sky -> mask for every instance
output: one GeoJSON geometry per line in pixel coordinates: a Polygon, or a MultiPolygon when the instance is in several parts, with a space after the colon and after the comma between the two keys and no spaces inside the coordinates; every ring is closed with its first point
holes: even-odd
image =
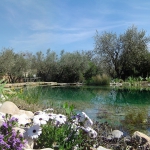
{"type": "Polygon", "coordinates": [[[45,53],[48,49],[50,49],[58,54],[63,50],[66,52],[84,51],[89,50],[93,50],[95,45],[94,37],[96,34],[96,29],[100,33],[105,31],[120,34],[124,33],[127,29],[134,25],[140,30],[146,30],[146,35],[150,35],[150,0],[1,0],[0,7],[0,51],[4,48],[9,48],[13,49],[16,53],[23,52],[30,52],[35,53],[41,51],[45,53]]]}

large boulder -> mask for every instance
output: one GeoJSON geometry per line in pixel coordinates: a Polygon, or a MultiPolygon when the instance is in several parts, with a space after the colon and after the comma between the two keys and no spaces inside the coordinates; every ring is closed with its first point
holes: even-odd
{"type": "Polygon", "coordinates": [[[17,114],[20,115],[24,114],[28,116],[29,118],[33,118],[34,117],[34,113],[30,111],[20,110],[19,111],[17,114]]]}
{"type": "Polygon", "coordinates": [[[30,111],[20,110],[19,109],[14,103],[10,101],[7,101],[3,103],[0,107],[0,112],[7,114],[11,114],[12,116],[15,115],[23,115],[24,114],[28,116],[28,118],[33,118],[34,115],[33,112],[30,111]]]}
{"type": "Polygon", "coordinates": [[[134,142],[135,141],[139,144],[141,148],[146,149],[150,149],[150,137],[145,134],[138,131],[135,131],[132,137],[133,140],[134,138],[134,142]]]}
{"type": "Polygon", "coordinates": [[[10,114],[13,115],[19,113],[19,109],[14,103],[10,101],[7,101],[3,103],[0,108],[0,112],[2,112],[6,114],[10,114]]]}

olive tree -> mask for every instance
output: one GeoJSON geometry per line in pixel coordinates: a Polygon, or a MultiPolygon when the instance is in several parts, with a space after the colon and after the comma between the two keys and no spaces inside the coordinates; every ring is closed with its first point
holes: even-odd
{"type": "Polygon", "coordinates": [[[134,76],[138,76],[147,74],[145,71],[147,70],[148,64],[149,63],[148,58],[148,44],[150,41],[150,37],[146,36],[146,32],[143,30],[138,31],[138,30],[135,26],[131,26],[133,27],[128,28],[126,32],[124,34],[120,35],[121,43],[122,54],[120,60],[120,64],[122,68],[122,74],[123,78],[125,78],[132,75],[134,76]]]}
{"type": "Polygon", "coordinates": [[[32,62],[32,69],[36,69],[37,73],[37,76],[41,77],[41,80],[46,81],[54,81],[55,79],[55,74],[57,70],[57,57],[56,53],[52,51],[49,49],[48,49],[45,55],[41,52],[42,51],[36,53],[36,55],[33,55],[32,62]]]}
{"type": "Polygon", "coordinates": [[[0,65],[1,73],[6,76],[8,77],[8,82],[13,83],[21,80],[23,76],[23,75],[27,68],[27,61],[25,59],[23,54],[22,53],[18,54],[17,54],[12,50],[14,49],[5,49],[5,48],[1,51],[0,56],[0,65]]]}
{"type": "Polygon", "coordinates": [[[102,65],[112,77],[120,77],[125,79],[129,76],[139,76],[144,74],[142,73],[146,74],[147,68],[149,63],[148,56],[148,48],[147,46],[150,41],[150,40],[149,36],[146,36],[146,32],[144,30],[138,31],[138,30],[134,25],[126,30],[125,33],[118,36],[117,35],[116,33],[109,32],[105,32],[101,34],[100,35],[97,31],[95,38],[95,47],[94,51],[99,57],[100,61],[102,65]]]}
{"type": "Polygon", "coordinates": [[[71,53],[68,52],[66,53],[63,52],[61,55],[61,57],[58,63],[59,68],[58,71],[57,78],[59,82],[83,82],[84,78],[83,75],[85,72],[88,66],[88,61],[86,56],[82,53],[75,51],[77,52],[71,53]]]}
{"type": "Polygon", "coordinates": [[[94,52],[99,56],[96,56],[100,59],[98,60],[102,63],[101,64],[108,74],[109,73],[111,76],[116,77],[114,76],[119,76],[120,72],[119,60],[122,53],[121,54],[121,49],[120,40],[117,36],[116,33],[108,32],[104,32],[101,34],[100,35],[97,31],[96,33],[95,40],[95,47],[94,52]]]}

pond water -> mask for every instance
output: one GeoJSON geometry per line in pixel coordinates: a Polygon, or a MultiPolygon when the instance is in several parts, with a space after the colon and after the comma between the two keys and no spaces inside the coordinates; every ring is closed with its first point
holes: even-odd
{"type": "MultiPolygon", "coordinates": [[[[78,113],[83,111],[89,115],[93,120],[97,120],[101,122],[107,121],[108,122],[117,126],[119,126],[124,119],[127,114],[132,114],[133,116],[139,113],[140,114],[146,114],[145,119],[147,123],[150,115],[150,91],[148,90],[129,90],[117,89],[113,87],[107,86],[109,87],[104,87],[95,86],[97,87],[89,86],[83,86],[75,87],[77,86],[67,87],[69,86],[61,87],[43,86],[41,87],[37,87],[35,88],[39,88],[42,93],[42,95],[40,95],[40,99],[44,102],[49,100],[54,102],[58,104],[62,104],[65,102],[71,103],[71,104],[75,105],[75,109],[78,113]]],[[[147,126],[147,130],[149,130],[148,128],[147,126]]]]}

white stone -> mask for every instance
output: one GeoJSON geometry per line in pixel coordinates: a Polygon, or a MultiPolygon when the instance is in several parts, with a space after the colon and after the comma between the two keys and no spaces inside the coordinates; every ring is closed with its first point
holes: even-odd
{"type": "Polygon", "coordinates": [[[2,112],[6,114],[6,113],[9,114],[13,115],[18,113],[19,112],[19,108],[12,102],[11,101],[7,101],[3,103],[0,108],[0,112],[2,112]]]}
{"type": "Polygon", "coordinates": [[[108,149],[101,146],[100,146],[96,149],[99,150],[110,150],[112,149],[108,149]]]}
{"type": "Polygon", "coordinates": [[[34,113],[30,111],[20,110],[19,111],[17,114],[21,115],[24,114],[28,116],[28,118],[33,118],[34,117],[34,113]]]}
{"type": "Polygon", "coordinates": [[[122,137],[123,136],[123,132],[122,132],[119,130],[114,130],[108,135],[107,139],[112,140],[110,139],[118,138],[118,139],[122,137]]]}
{"type": "Polygon", "coordinates": [[[24,125],[31,122],[30,118],[25,114],[18,115],[16,114],[11,117],[13,117],[18,119],[18,123],[21,125],[24,125]]]}

